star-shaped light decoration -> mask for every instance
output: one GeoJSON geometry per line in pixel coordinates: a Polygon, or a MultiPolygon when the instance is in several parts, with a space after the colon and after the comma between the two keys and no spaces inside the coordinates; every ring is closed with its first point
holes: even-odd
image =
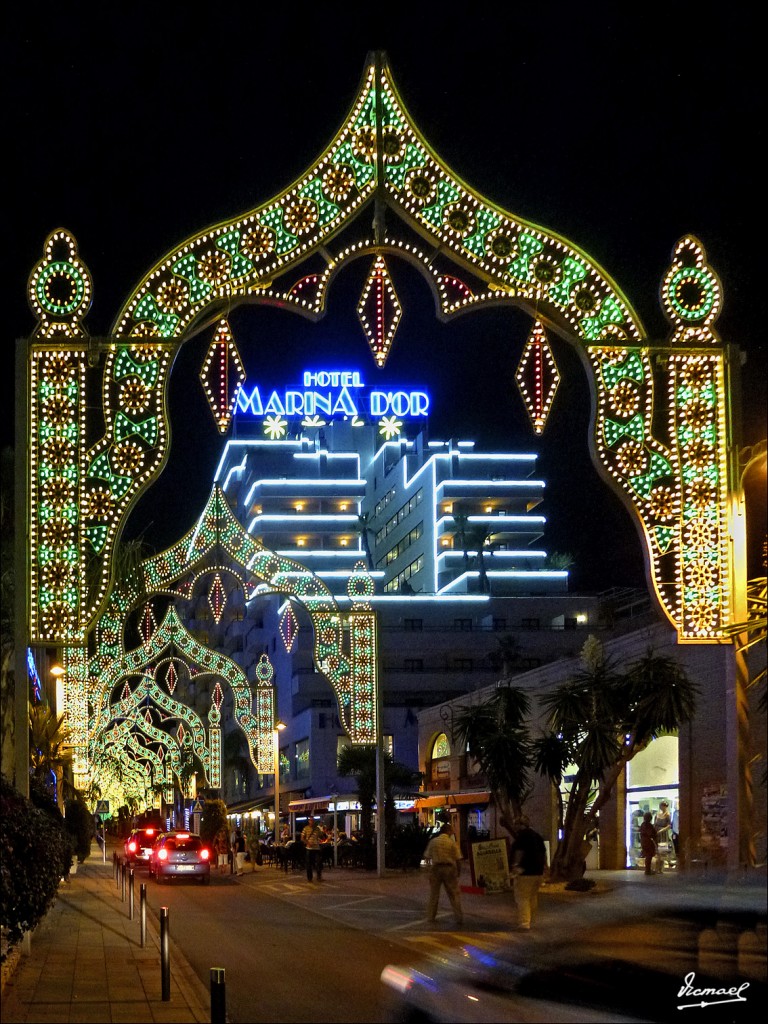
{"type": "Polygon", "coordinates": [[[246,376],[242,361],[234,341],[228,321],[224,318],[219,321],[199,375],[220,434],[225,434],[231,423],[238,392],[246,376]]]}
{"type": "Polygon", "coordinates": [[[377,365],[381,368],[385,364],[396,331],[402,316],[402,309],[396,293],[383,256],[377,255],[371,267],[357,307],[357,313],[377,365]]]}
{"type": "Polygon", "coordinates": [[[382,417],[379,423],[379,432],[388,440],[395,436],[399,435],[403,426],[402,421],[398,420],[395,416],[382,417]]]}
{"type": "Polygon", "coordinates": [[[263,427],[265,433],[272,439],[278,439],[285,436],[287,428],[287,421],[283,419],[280,416],[276,415],[268,417],[264,420],[263,427]]]}
{"type": "Polygon", "coordinates": [[[298,622],[294,613],[290,602],[288,602],[285,607],[284,611],[279,623],[279,627],[286,651],[290,653],[295,642],[299,627],[298,622]]]}
{"type": "Polygon", "coordinates": [[[516,380],[525,406],[536,434],[541,434],[544,430],[556,391],[560,381],[560,376],[543,325],[536,321],[524,347],[516,374],[516,380]]]}

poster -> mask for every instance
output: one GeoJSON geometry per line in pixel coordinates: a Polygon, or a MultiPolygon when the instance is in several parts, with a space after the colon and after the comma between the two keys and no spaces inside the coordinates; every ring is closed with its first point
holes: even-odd
{"type": "Polygon", "coordinates": [[[510,884],[507,848],[507,842],[503,839],[497,839],[471,844],[471,850],[473,877],[477,886],[484,887],[487,893],[499,892],[509,890],[510,884]]]}

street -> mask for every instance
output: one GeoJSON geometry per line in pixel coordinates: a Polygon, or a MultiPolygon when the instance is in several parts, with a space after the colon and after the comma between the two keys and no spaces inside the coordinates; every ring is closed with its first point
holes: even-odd
{"type": "MultiPolygon", "coordinates": [[[[180,947],[204,985],[208,988],[210,967],[226,968],[227,1019],[238,1024],[258,1019],[279,1022],[321,1020],[368,1022],[383,1021],[381,1006],[384,993],[379,974],[387,963],[418,959],[393,942],[374,933],[376,928],[352,928],[344,919],[345,907],[381,928],[391,921],[391,908],[375,911],[376,897],[347,898],[339,880],[310,886],[301,875],[284,876],[275,871],[251,884],[236,881],[230,876],[212,876],[211,885],[146,883],[149,908],[158,915],[161,906],[168,906],[172,941],[180,947]]],[[[137,884],[146,879],[145,871],[137,872],[137,884]]]]}

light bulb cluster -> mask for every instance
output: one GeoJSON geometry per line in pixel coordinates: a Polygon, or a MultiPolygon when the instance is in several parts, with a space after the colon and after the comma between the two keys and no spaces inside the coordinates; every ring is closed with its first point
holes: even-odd
{"type": "Polygon", "coordinates": [[[402,315],[402,308],[392,282],[386,262],[382,255],[378,254],[371,265],[357,308],[357,313],[377,365],[382,368],[386,361],[402,315]]]}
{"type": "Polygon", "coordinates": [[[561,378],[543,326],[540,321],[536,321],[528,337],[519,362],[515,378],[532,425],[536,434],[542,434],[561,378]]]}
{"type": "Polygon", "coordinates": [[[219,322],[207,352],[200,373],[200,378],[210,407],[219,431],[222,435],[228,430],[232,419],[239,389],[246,377],[245,370],[227,319],[223,317],[219,322]]]}

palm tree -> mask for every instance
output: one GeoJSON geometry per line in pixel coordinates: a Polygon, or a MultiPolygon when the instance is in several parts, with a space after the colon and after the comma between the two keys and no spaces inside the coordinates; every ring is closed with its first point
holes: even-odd
{"type": "Polygon", "coordinates": [[[456,526],[456,537],[458,538],[463,554],[465,572],[469,573],[469,564],[468,545],[467,541],[469,530],[469,518],[467,513],[454,511],[452,513],[452,517],[456,526]]]}
{"type": "Polygon", "coordinates": [[[357,531],[362,543],[365,554],[367,569],[373,572],[374,566],[372,554],[370,546],[369,535],[371,528],[369,525],[369,512],[358,514],[357,525],[357,531]]]}
{"type": "Polygon", "coordinates": [[[656,654],[650,649],[622,674],[604,653],[602,646],[594,637],[589,637],[582,650],[582,667],[575,676],[544,696],[541,701],[548,715],[550,731],[532,744],[536,771],[550,779],[559,792],[569,766],[575,769],[561,816],[562,836],[552,861],[551,872],[555,880],[572,880],[583,876],[589,844],[587,837],[595,832],[600,810],[607,802],[621,773],[629,761],[656,737],[673,733],[693,717],[698,690],[672,658],[656,654]]]}
{"type": "Polygon", "coordinates": [[[512,832],[531,789],[530,778],[531,750],[526,720],[530,712],[530,700],[522,690],[508,685],[499,685],[491,698],[483,703],[462,708],[454,719],[453,738],[466,746],[467,753],[476,760],[486,780],[502,826],[512,832]]]}
{"type": "MultiPolygon", "coordinates": [[[[376,797],[376,748],[372,746],[350,746],[343,746],[338,756],[337,767],[340,776],[356,778],[358,798],[361,808],[361,827],[364,845],[373,845],[372,815],[376,797]]],[[[422,776],[401,763],[394,760],[388,753],[384,751],[384,795],[385,799],[384,816],[385,834],[391,834],[395,824],[395,814],[394,795],[396,789],[414,789],[419,783],[422,776]]]]}
{"type": "Polygon", "coordinates": [[[64,802],[64,785],[74,793],[74,789],[65,777],[65,771],[72,763],[71,735],[63,714],[57,717],[49,707],[38,704],[31,707],[29,713],[31,775],[45,785],[50,786],[51,774],[55,777],[57,803],[62,807],[64,802]]]}

